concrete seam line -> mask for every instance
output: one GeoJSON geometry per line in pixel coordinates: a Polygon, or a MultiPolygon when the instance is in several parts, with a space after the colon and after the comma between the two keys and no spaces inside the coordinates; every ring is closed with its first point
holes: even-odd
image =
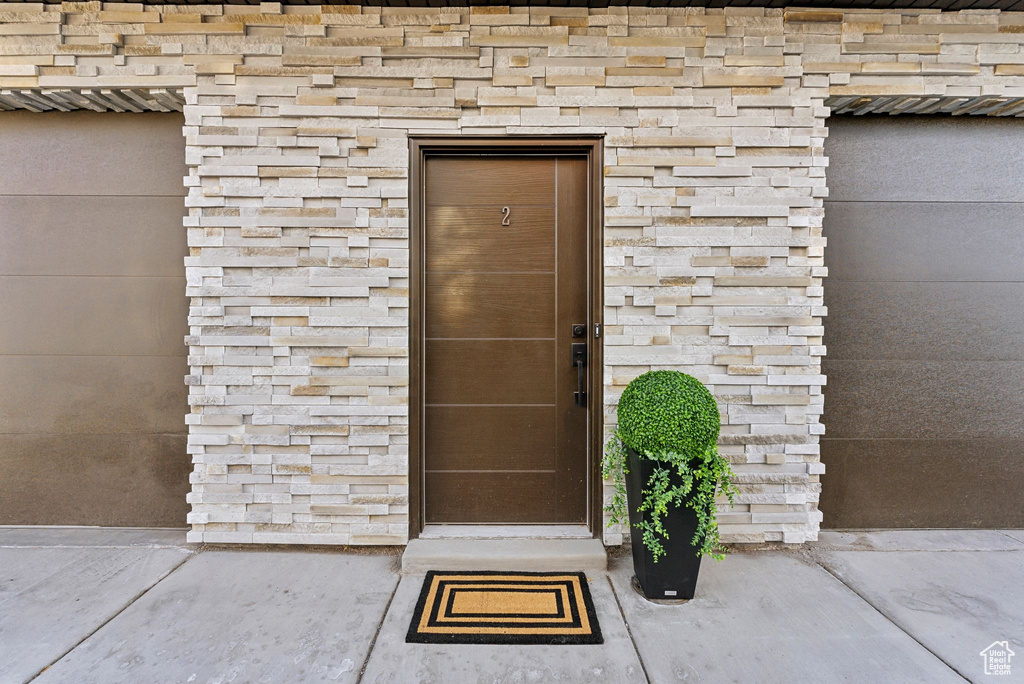
{"type": "Polygon", "coordinates": [[[610,575],[606,575],[606,579],[613,595],[617,607],[624,624],[632,646],[636,655],[647,684],[652,684],[642,657],[640,653],[631,630],[629,623],[621,604],[610,575]]]}
{"type": "MultiPolygon", "coordinates": [[[[1005,537],[1019,543],[1022,543],[1021,540],[1014,537],[1004,530],[995,530],[996,532],[1005,537]]],[[[1014,550],[1021,550],[1019,549],[1011,549],[1014,550]]]]}
{"type": "Polygon", "coordinates": [[[368,648],[357,678],[355,684],[360,684],[367,668],[368,664],[384,622],[386,618],[391,606],[402,578],[397,576],[395,585],[389,597],[368,648]]]}
{"type": "Polygon", "coordinates": [[[892,617],[886,613],[873,603],[864,595],[846,582],[834,571],[822,561],[815,558],[813,561],[829,575],[853,593],[873,609],[880,615],[932,655],[965,681],[969,682],[972,681],[950,663],[916,637],[892,617]]]}
{"type": "MultiPolygon", "coordinates": [[[[856,548],[833,546],[815,546],[814,553],[877,553],[881,554],[894,553],[912,554],[925,553],[1016,553],[1024,552],[1024,547],[1016,548],[994,549],[975,548],[957,549],[894,549],[856,548]]],[[[743,553],[791,553],[787,550],[775,551],[743,551],[743,553]]],[[[1010,540],[1015,538],[1006,535],[1010,540]]],[[[866,282],[881,282],[879,281],[862,281],[866,282]]]]}
{"type": "Polygon", "coordinates": [[[190,550],[182,545],[153,545],[139,546],[117,545],[73,545],[69,544],[57,545],[16,545],[0,544],[0,549],[79,549],[83,548],[94,549],[152,549],[156,550],[163,549],[179,549],[190,550]]]}
{"type": "Polygon", "coordinates": [[[198,552],[190,552],[183,560],[157,578],[154,582],[132,597],[127,603],[70,647],[40,670],[24,682],[28,684],[36,679],[42,674],[61,660],[122,613],[153,588],[198,554],[198,552]]]}

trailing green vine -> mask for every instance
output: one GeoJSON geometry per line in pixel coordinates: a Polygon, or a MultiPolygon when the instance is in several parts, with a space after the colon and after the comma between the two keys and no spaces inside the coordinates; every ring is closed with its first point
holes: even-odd
{"type": "Polygon", "coordinates": [[[625,480],[628,469],[628,447],[633,448],[639,457],[658,462],[646,484],[637,511],[643,513],[642,520],[635,527],[642,532],[642,540],[656,562],[666,554],[662,540],[669,538],[663,522],[671,509],[685,505],[695,512],[698,524],[692,543],[698,555],[707,555],[718,560],[725,556],[718,531],[716,494],[720,491],[732,505],[737,492],[729,463],[718,451],[716,443],[720,422],[717,406],[707,389],[692,377],[676,371],[653,371],[634,380],[623,394],[619,406],[619,426],[607,445],[602,465],[604,478],[613,482],[615,488],[611,502],[606,508],[610,515],[609,524],[629,524],[625,480]],[[673,471],[679,478],[673,483],[673,471]]]}

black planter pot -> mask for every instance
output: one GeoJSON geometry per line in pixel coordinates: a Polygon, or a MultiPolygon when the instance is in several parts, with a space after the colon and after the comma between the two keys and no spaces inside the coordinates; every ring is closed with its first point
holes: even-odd
{"type": "MultiPolygon", "coordinates": [[[[693,599],[701,561],[692,542],[698,525],[696,513],[685,504],[677,508],[671,507],[663,522],[669,538],[661,540],[666,552],[655,564],[653,554],[643,545],[642,532],[635,527],[649,512],[636,512],[642,501],[642,489],[646,488],[652,472],[659,464],[655,461],[640,457],[634,450],[627,448],[628,460],[626,485],[634,569],[640,588],[648,599],[693,599]]],[[[673,471],[670,476],[670,484],[675,485],[681,484],[681,478],[673,471]]]]}

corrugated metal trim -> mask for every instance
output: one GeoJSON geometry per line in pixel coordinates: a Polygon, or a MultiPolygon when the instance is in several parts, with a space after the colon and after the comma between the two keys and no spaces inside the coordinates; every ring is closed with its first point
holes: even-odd
{"type": "MultiPolygon", "coordinates": [[[[185,101],[182,91],[175,89],[36,89],[0,89],[0,111],[26,109],[32,111],[68,111],[80,109],[99,111],[132,112],[155,111],[161,112],[182,111],[185,101]]],[[[824,101],[833,114],[918,114],[982,115],[1024,117],[1024,97],[979,96],[975,97],[936,97],[899,95],[895,96],[832,96],[824,101]]]]}
{"type": "Polygon", "coordinates": [[[114,88],[80,89],[69,89],[34,88],[30,89],[0,89],[0,111],[23,109],[36,112],[53,111],[69,111],[82,109],[95,111],[134,112],[154,111],[159,112],[182,111],[185,101],[182,91],[173,89],[114,88]]]}
{"type": "MultiPolygon", "coordinates": [[[[370,0],[360,1],[282,0],[282,4],[290,5],[352,4],[369,6],[402,7],[491,6],[538,6],[593,7],[626,6],[651,7],[709,7],[713,8],[730,7],[795,7],[819,9],[901,9],[960,10],[999,9],[1013,11],[1024,10],[1024,0],[845,0],[838,2],[827,0],[609,0],[473,0],[455,3],[438,0],[370,0]]],[[[261,0],[142,0],[142,4],[155,5],[235,4],[242,5],[259,5],[261,0]]],[[[41,0],[46,4],[59,4],[61,0],[41,0]]],[[[39,0],[5,0],[9,2],[36,2],[39,0]]]]}
{"type": "Polygon", "coordinates": [[[933,97],[901,95],[897,96],[873,96],[867,97],[845,96],[837,96],[826,99],[825,104],[830,107],[832,114],[852,114],[856,115],[873,114],[935,114],[1002,116],[1024,117],[1024,97],[1007,97],[989,96],[967,97],[933,97]]]}

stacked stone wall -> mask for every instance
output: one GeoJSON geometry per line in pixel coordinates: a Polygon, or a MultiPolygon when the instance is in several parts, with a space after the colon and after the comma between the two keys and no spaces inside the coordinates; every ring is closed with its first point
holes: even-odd
{"type": "MultiPolygon", "coordinates": [[[[763,9],[506,7],[409,9],[349,6],[165,5],[68,2],[62,4],[0,3],[0,109],[183,110],[188,217],[187,297],[191,297],[189,449],[193,459],[191,541],[252,543],[401,544],[408,537],[408,136],[415,134],[510,135],[589,134],[604,136],[605,421],[613,428],[617,397],[630,379],[654,367],[685,370],[711,386],[724,417],[720,448],[735,465],[741,492],[735,508],[721,512],[723,537],[731,542],[804,542],[818,534],[823,391],[823,199],[827,196],[824,142],[830,110],[1012,114],[1024,112],[1024,14],[992,11],[840,11],[763,9]]],[[[618,544],[622,531],[611,528],[604,539],[618,544]]]]}

